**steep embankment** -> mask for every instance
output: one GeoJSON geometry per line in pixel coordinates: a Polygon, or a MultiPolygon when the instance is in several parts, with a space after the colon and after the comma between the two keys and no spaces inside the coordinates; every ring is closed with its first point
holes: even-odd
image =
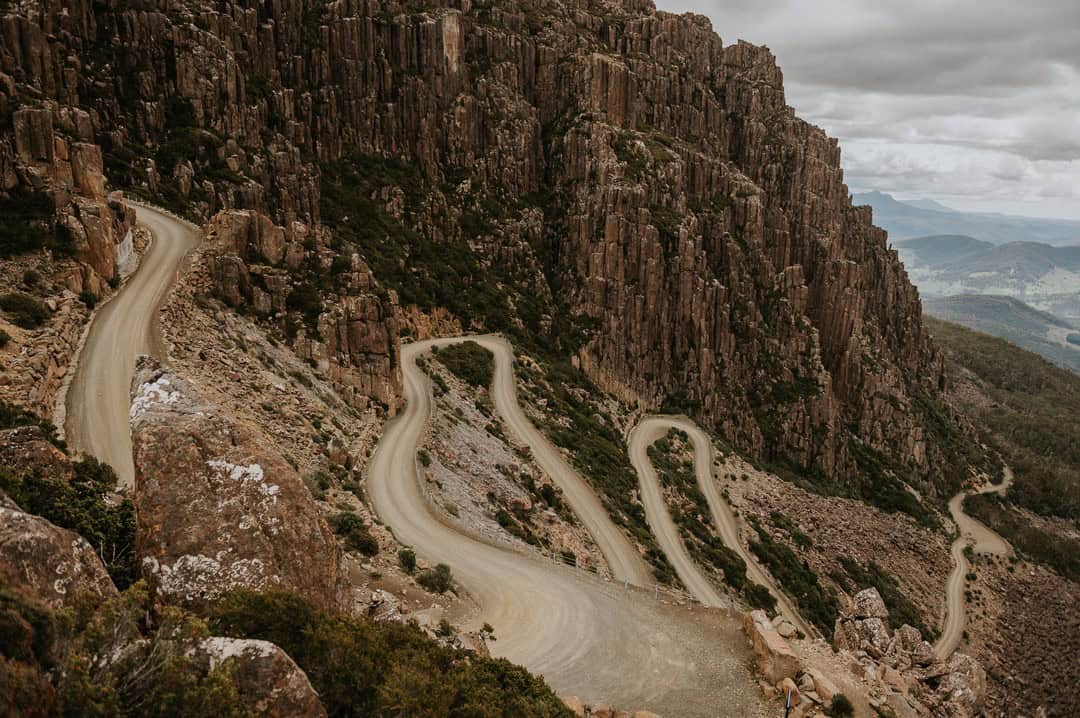
{"type": "Polygon", "coordinates": [[[766,586],[776,599],[779,610],[807,636],[816,635],[788,599],[776,586],[772,579],[748,553],[740,540],[738,524],[730,508],[721,496],[712,474],[713,447],[709,437],[692,421],[684,417],[653,416],[642,420],[632,431],[628,439],[630,458],[642,484],[642,495],[650,526],[682,581],[695,596],[706,605],[725,605],[714,587],[689,557],[664,502],[657,475],[648,456],[648,448],[672,428],[687,432],[694,446],[694,460],[697,482],[708,503],[714,525],[724,543],[738,554],[746,564],[748,578],[755,583],[766,586]]]}
{"type": "Polygon", "coordinates": [[[74,449],[92,455],[114,467],[122,486],[131,487],[134,481],[131,437],[129,424],[130,384],[137,356],[145,353],[164,359],[165,350],[157,322],[158,310],[178,275],[183,258],[198,241],[198,234],[189,226],[149,207],[138,206],[138,221],[152,232],[154,239],[138,270],[128,283],[94,318],[81,353],[75,377],[67,395],[67,437],[74,449]]]}
{"type": "MultiPolygon", "coordinates": [[[[649,706],[679,715],[713,715],[720,695],[735,714],[752,715],[760,699],[744,666],[746,648],[741,634],[718,615],[673,608],[651,600],[648,595],[598,580],[588,574],[541,561],[464,536],[438,520],[429,509],[418,484],[416,449],[431,410],[431,383],[416,365],[417,357],[432,346],[462,340],[440,340],[407,345],[402,350],[405,408],[388,426],[369,466],[368,491],[377,512],[402,543],[412,546],[423,560],[450,564],[458,581],[465,587],[479,609],[470,623],[490,622],[499,636],[492,651],[542,674],[558,690],[625,705],[649,706]]],[[[494,344],[498,371],[510,372],[507,353],[494,344]]]]}

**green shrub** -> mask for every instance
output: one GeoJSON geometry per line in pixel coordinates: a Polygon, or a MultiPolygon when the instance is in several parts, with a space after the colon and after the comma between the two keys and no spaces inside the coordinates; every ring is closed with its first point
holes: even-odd
{"type": "Polygon", "coordinates": [[[851,718],[854,714],[854,707],[850,700],[842,693],[836,693],[833,697],[826,711],[827,715],[833,718],[851,718]]]}
{"type": "Polygon", "coordinates": [[[377,540],[371,535],[366,524],[360,516],[350,511],[346,511],[338,514],[331,519],[330,523],[335,533],[343,538],[347,550],[356,551],[368,556],[378,555],[379,548],[377,540]]]}
{"type": "Polygon", "coordinates": [[[86,539],[99,555],[115,584],[123,591],[138,579],[138,567],[134,550],[135,536],[135,515],[133,503],[127,499],[113,505],[108,498],[116,486],[117,478],[112,468],[91,456],[73,463],[74,476],[70,482],[63,476],[44,476],[39,470],[20,476],[0,467],[0,487],[26,512],[40,516],[59,526],[76,532],[86,539]]]}
{"type": "Polygon", "coordinates": [[[39,250],[47,246],[50,232],[48,225],[53,216],[53,203],[49,195],[43,192],[13,192],[6,198],[0,199],[0,256],[5,258],[24,253],[39,250]]]}
{"type": "Polygon", "coordinates": [[[137,584],[119,597],[97,606],[88,601],[56,614],[29,598],[0,589],[0,623],[17,629],[16,643],[0,642],[0,705],[5,715],[73,716],[147,716],[151,718],[180,718],[191,714],[216,718],[239,718],[249,715],[240,698],[234,674],[228,665],[209,667],[192,656],[199,643],[209,635],[205,622],[177,608],[150,606],[143,584],[137,584]]]}
{"type": "Polygon", "coordinates": [[[25,329],[34,329],[43,325],[49,316],[49,310],[42,302],[28,295],[21,293],[10,293],[0,296],[0,308],[9,314],[13,323],[25,329]]]}
{"type": "Polygon", "coordinates": [[[420,462],[425,468],[430,466],[431,462],[431,458],[430,453],[426,450],[422,448],[417,451],[420,462]]]}
{"type": "Polygon", "coordinates": [[[0,429],[16,428],[26,426],[37,426],[41,429],[47,440],[60,448],[65,448],[65,444],[57,436],[57,429],[50,421],[42,419],[23,408],[7,402],[0,401],[0,429]]]}
{"type": "Polygon", "coordinates": [[[571,718],[571,714],[542,680],[502,659],[480,658],[437,645],[414,626],[331,614],[292,594],[237,591],[226,597],[216,608],[210,625],[218,634],[271,641],[282,648],[309,677],[330,717],[411,716],[421,718],[571,718]]]}
{"type": "Polygon", "coordinates": [[[411,574],[415,571],[417,564],[416,556],[413,550],[407,548],[403,548],[397,553],[399,563],[406,573],[411,574]]]}
{"type": "Polygon", "coordinates": [[[450,566],[439,562],[435,567],[426,570],[421,573],[417,579],[418,583],[430,592],[442,594],[451,589],[452,585],[452,576],[450,566]]]}
{"type": "Polygon", "coordinates": [[[80,300],[88,309],[93,310],[98,302],[98,297],[90,291],[84,290],[79,295],[80,300]]]}
{"type": "Polygon", "coordinates": [[[475,387],[489,387],[492,381],[494,370],[494,356],[490,351],[473,341],[467,341],[462,343],[450,345],[437,350],[437,357],[444,366],[464,382],[475,387]]]}
{"type": "Polygon", "coordinates": [[[9,343],[11,339],[11,335],[6,331],[0,328],[0,349],[6,347],[9,343]]]}
{"type": "Polygon", "coordinates": [[[776,599],[766,587],[759,584],[752,583],[748,583],[744,589],[744,595],[752,608],[765,610],[770,613],[775,610],[776,603],[776,599]]]}

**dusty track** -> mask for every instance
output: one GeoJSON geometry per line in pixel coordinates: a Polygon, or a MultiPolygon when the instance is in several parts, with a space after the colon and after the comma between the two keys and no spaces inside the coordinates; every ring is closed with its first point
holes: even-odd
{"type": "MultiPolygon", "coordinates": [[[[421,492],[415,455],[432,409],[430,380],[416,366],[417,357],[432,347],[465,340],[452,338],[403,346],[402,351],[405,408],[387,427],[368,468],[368,491],[377,513],[402,543],[412,546],[423,560],[451,564],[455,577],[478,606],[465,625],[492,624],[498,636],[492,651],[543,675],[558,691],[635,708],[651,708],[671,716],[755,715],[760,709],[759,693],[746,667],[747,649],[740,631],[720,612],[673,607],[653,600],[650,594],[610,582],[462,535],[432,514],[421,492]]],[[[504,341],[488,337],[479,339],[495,353],[497,368],[494,393],[516,406],[516,394],[500,390],[499,383],[513,380],[510,350],[504,341]]],[[[503,417],[517,431],[512,411],[503,417]]]]}
{"type": "Polygon", "coordinates": [[[513,364],[514,353],[510,344],[502,337],[488,335],[469,337],[493,353],[497,358],[492,388],[493,399],[496,409],[513,433],[531,449],[534,460],[563,492],[564,497],[596,542],[616,579],[640,586],[652,585],[652,574],[644,560],[622,531],[615,525],[593,490],[567,462],[559,451],[541,434],[527,417],[518,402],[513,364]]]}
{"type": "Polygon", "coordinates": [[[970,545],[976,552],[998,555],[1010,555],[1012,550],[1009,544],[999,535],[963,511],[963,500],[970,495],[996,493],[1004,495],[1013,480],[1012,470],[1006,467],[1003,484],[985,486],[977,490],[958,493],[949,502],[948,507],[952,518],[957,525],[959,534],[952,544],[951,554],[954,565],[947,583],[946,606],[946,617],[941,634],[934,646],[935,655],[943,659],[952,654],[960,644],[966,624],[966,604],[964,594],[967,574],[971,568],[964,553],[965,548],[970,545]]]}
{"type": "Polygon", "coordinates": [[[184,224],[153,209],[138,204],[137,220],[154,234],[154,240],[135,274],[113,299],[102,307],[94,319],[81,353],[75,377],[67,394],[66,432],[69,443],[78,451],[92,455],[113,466],[123,487],[131,487],[135,481],[129,423],[130,385],[136,357],[141,354],[151,354],[163,358],[164,346],[157,320],[158,310],[174,283],[185,255],[198,243],[198,235],[184,224]]]}
{"type": "Polygon", "coordinates": [[[714,523],[724,543],[738,554],[746,562],[748,579],[765,586],[777,600],[777,605],[782,614],[807,636],[818,635],[803,619],[787,597],[742,546],[737,522],[729,507],[722,497],[712,474],[713,448],[709,438],[690,418],[675,416],[653,416],[643,419],[632,431],[628,441],[631,461],[638,474],[648,522],[659,543],[681,579],[691,593],[706,605],[725,605],[713,584],[705,577],[689,557],[663,500],[657,476],[647,453],[648,447],[672,428],[687,432],[693,444],[695,471],[698,485],[707,500],[714,523]]]}

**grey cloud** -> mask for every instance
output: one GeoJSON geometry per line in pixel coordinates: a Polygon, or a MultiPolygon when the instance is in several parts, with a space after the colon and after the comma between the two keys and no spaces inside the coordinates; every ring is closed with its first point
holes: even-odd
{"type": "Polygon", "coordinates": [[[958,197],[1072,198],[1080,215],[1080,45],[1080,2],[1073,0],[907,0],[900,2],[869,0],[658,0],[661,9],[696,12],[710,17],[717,31],[729,44],[739,38],[771,47],[784,71],[789,102],[803,116],[841,139],[849,184],[855,188],[958,197]]]}

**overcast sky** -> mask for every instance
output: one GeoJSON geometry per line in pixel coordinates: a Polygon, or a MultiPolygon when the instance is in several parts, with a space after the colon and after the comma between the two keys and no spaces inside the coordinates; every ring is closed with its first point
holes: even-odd
{"type": "Polygon", "coordinates": [[[846,180],[853,191],[876,189],[907,198],[933,198],[956,208],[1080,218],[1080,0],[656,0],[659,8],[675,12],[691,11],[709,16],[726,45],[741,39],[770,47],[784,71],[787,100],[799,114],[841,139],[846,180]]]}

